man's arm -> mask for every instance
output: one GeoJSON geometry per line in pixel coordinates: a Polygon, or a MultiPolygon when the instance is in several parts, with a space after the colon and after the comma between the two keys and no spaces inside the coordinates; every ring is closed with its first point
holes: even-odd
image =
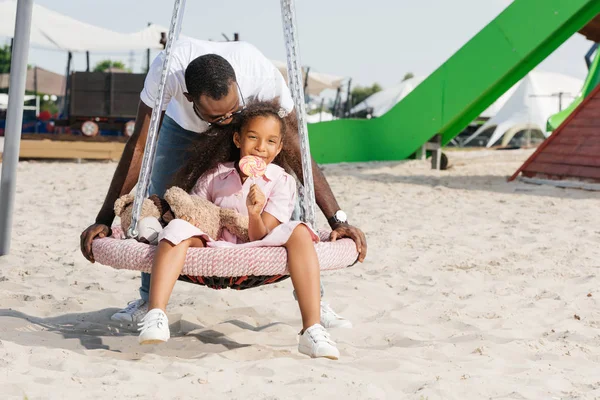
{"type": "MultiPolygon", "coordinates": [[[[304,182],[302,167],[302,162],[297,120],[295,110],[286,117],[287,136],[284,147],[285,158],[290,167],[301,181],[304,182]]],[[[315,197],[316,202],[326,218],[329,220],[340,208],[330,187],[324,175],[312,157],[311,158],[315,197]]],[[[366,256],[367,250],[366,238],[363,232],[359,229],[348,224],[334,224],[330,225],[332,229],[331,240],[336,240],[337,238],[348,237],[354,240],[357,246],[359,253],[359,261],[362,262],[366,256]]]]}
{"type": "MultiPolygon", "coordinates": [[[[290,167],[301,181],[304,182],[302,164],[302,158],[300,144],[300,140],[298,132],[298,123],[295,111],[292,111],[286,118],[287,135],[284,148],[285,158],[290,167]]],[[[315,195],[315,199],[317,204],[327,219],[333,216],[335,212],[340,209],[339,205],[325,177],[315,161],[311,158],[315,195]]]]}
{"type": "Polygon", "coordinates": [[[138,110],[135,123],[134,132],[126,144],[114,174],[102,207],[96,218],[96,223],[107,225],[111,224],[115,216],[113,207],[116,200],[122,195],[130,192],[136,184],[138,179],[144,153],[152,111],[144,102],[140,101],[138,106],[138,110]]]}
{"type": "MultiPolygon", "coordinates": [[[[152,109],[140,100],[133,134],[126,144],[110,185],[102,207],[96,218],[96,222],[85,230],[81,235],[80,240],[80,245],[83,255],[91,262],[95,262],[92,252],[92,241],[97,237],[105,237],[110,235],[110,226],[115,217],[114,212],[114,203],[122,194],[130,192],[137,182],[141,166],[151,118],[152,109]]],[[[164,115],[164,112],[161,116],[161,123],[164,115]]]]}

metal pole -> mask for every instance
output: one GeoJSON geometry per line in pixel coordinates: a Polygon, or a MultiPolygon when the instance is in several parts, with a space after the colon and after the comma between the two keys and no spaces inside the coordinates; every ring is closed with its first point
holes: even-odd
{"type": "Polygon", "coordinates": [[[70,77],[71,73],[72,52],[68,51],[68,55],[67,70],[66,75],[65,98],[65,108],[63,111],[63,117],[70,117],[70,107],[71,103],[70,102],[71,98],[70,94],[71,90],[71,84],[72,82],[70,77]]]}
{"type": "Polygon", "coordinates": [[[37,96],[38,94],[38,78],[37,74],[38,68],[36,65],[34,68],[34,95],[37,96]]]}
{"type": "Polygon", "coordinates": [[[14,38],[11,38],[9,53],[9,67],[8,72],[10,75],[10,65],[12,62],[12,55],[14,43],[14,38]]]}
{"type": "Polygon", "coordinates": [[[559,100],[559,112],[563,110],[562,99],[563,99],[563,95],[564,93],[563,92],[559,92],[558,94],[559,100]]]}
{"type": "Polygon", "coordinates": [[[598,43],[594,43],[591,47],[586,54],[584,58],[586,63],[587,69],[589,70],[591,66],[592,62],[592,56],[596,51],[597,50],[599,45],[598,43]]]}
{"type": "Polygon", "coordinates": [[[88,51],[86,51],[86,72],[90,72],[90,52],[88,51]]]}
{"type": "Polygon", "coordinates": [[[351,107],[351,103],[350,105],[351,97],[351,89],[352,79],[350,78],[348,82],[347,94],[347,98],[345,108],[346,108],[344,113],[347,118],[351,107]]]}
{"type": "MultiPolygon", "coordinates": [[[[149,47],[146,51],[146,73],[148,73],[150,68],[150,59],[151,55],[150,53],[150,49],[149,47]]],[[[149,27],[151,26],[151,22],[148,22],[147,26],[149,27]]]]}
{"type": "Polygon", "coordinates": [[[337,112],[338,104],[341,98],[341,86],[338,86],[336,93],[336,95],[332,109],[333,118],[335,119],[336,115],[337,117],[337,112]]]}
{"type": "Polygon", "coordinates": [[[155,102],[153,109],[141,167],[136,190],[132,214],[132,220],[129,228],[127,234],[130,238],[136,237],[138,233],[137,228],[144,198],[146,198],[154,160],[155,156],[159,125],[164,101],[164,91],[168,72],[171,64],[173,43],[178,39],[184,14],[185,4],[185,0],[175,0],[171,22],[166,40],[164,58],[162,68],[161,77],[155,102]]]}
{"type": "Polygon", "coordinates": [[[33,0],[20,0],[17,4],[17,9],[14,38],[14,47],[12,48],[10,81],[6,123],[4,149],[0,187],[0,256],[8,254],[10,250],[12,219],[16,181],[16,172],[19,158],[20,142],[22,126],[24,97],[26,85],[27,65],[32,14],[33,0]]]}
{"type": "Polygon", "coordinates": [[[324,98],[322,98],[321,101],[320,106],[320,110],[319,115],[320,113],[319,122],[322,122],[322,118],[324,103],[324,98]]]}
{"type": "Polygon", "coordinates": [[[304,99],[305,103],[308,103],[308,98],[307,89],[308,85],[309,77],[310,66],[306,68],[304,83],[303,89],[304,93],[304,99]]]}
{"type": "MultiPolygon", "coordinates": [[[[39,102],[38,89],[38,85],[37,72],[38,68],[36,65],[33,72],[34,74],[33,79],[34,77],[34,94],[36,102],[36,113],[35,115],[36,119],[39,115],[39,102]]],[[[35,133],[39,133],[39,125],[37,119],[35,123],[35,133]]]]}
{"type": "Polygon", "coordinates": [[[294,0],[281,0],[281,9],[283,24],[285,46],[286,46],[289,85],[294,102],[298,121],[298,126],[302,159],[303,175],[303,200],[304,216],[303,220],[314,228],[316,228],[315,200],[312,170],[312,161],[309,142],[307,125],[305,115],[305,106],[302,79],[302,70],[300,56],[298,37],[296,27],[295,9],[294,0]]]}

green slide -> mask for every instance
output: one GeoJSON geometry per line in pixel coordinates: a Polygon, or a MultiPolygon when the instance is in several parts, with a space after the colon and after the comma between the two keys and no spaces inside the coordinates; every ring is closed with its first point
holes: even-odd
{"type": "Polygon", "coordinates": [[[596,54],[588,72],[588,75],[584,83],[580,96],[575,99],[568,107],[556,114],[555,114],[548,119],[546,130],[550,132],[556,130],[563,122],[581,103],[587,96],[600,82],[600,48],[596,53],[596,54]]]}
{"type": "Polygon", "coordinates": [[[344,119],[309,125],[312,156],[320,163],[399,160],[408,158],[437,133],[442,134],[442,144],[446,144],[507,90],[592,19],[600,13],[600,0],[516,0],[485,27],[398,104],[381,117],[369,120],[344,119]]]}

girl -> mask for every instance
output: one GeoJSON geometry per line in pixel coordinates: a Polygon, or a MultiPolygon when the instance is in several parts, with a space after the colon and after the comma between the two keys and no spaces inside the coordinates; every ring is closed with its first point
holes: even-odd
{"type": "Polygon", "coordinates": [[[175,182],[193,195],[201,196],[221,207],[233,209],[249,217],[248,231],[250,242],[244,244],[238,243],[238,239],[225,229],[221,238],[211,238],[190,223],[177,219],[170,222],[160,233],[151,276],[149,311],[141,322],[139,342],[143,344],[166,342],[170,336],[168,320],[165,311],[175,283],[181,273],[188,247],[245,246],[285,246],[288,254],[288,267],[301,312],[303,328],[300,334],[298,351],[312,357],[339,358],[339,351],[324,327],[320,325],[320,268],[313,242],[318,240],[317,235],[305,224],[290,220],[295,205],[296,187],[295,179],[272,161],[283,162],[279,158],[285,136],[286,127],[278,103],[258,102],[248,106],[240,116],[240,120],[236,127],[213,127],[211,134],[218,134],[222,140],[211,149],[204,148],[200,142],[196,148],[199,157],[182,170],[175,182]],[[249,155],[261,157],[267,165],[265,176],[255,179],[255,183],[241,172],[238,165],[240,158],[249,155]],[[215,159],[223,161],[215,165],[209,165],[209,157],[201,157],[208,152],[219,155],[215,159]]]}

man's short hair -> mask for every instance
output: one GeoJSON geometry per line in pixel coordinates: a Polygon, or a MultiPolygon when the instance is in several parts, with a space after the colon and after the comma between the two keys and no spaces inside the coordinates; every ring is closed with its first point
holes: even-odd
{"type": "Polygon", "coordinates": [[[215,54],[208,54],[197,57],[189,64],[185,71],[185,81],[188,93],[197,100],[201,95],[205,95],[216,100],[220,99],[228,94],[231,83],[236,81],[235,71],[229,62],[224,58],[215,54]]]}

